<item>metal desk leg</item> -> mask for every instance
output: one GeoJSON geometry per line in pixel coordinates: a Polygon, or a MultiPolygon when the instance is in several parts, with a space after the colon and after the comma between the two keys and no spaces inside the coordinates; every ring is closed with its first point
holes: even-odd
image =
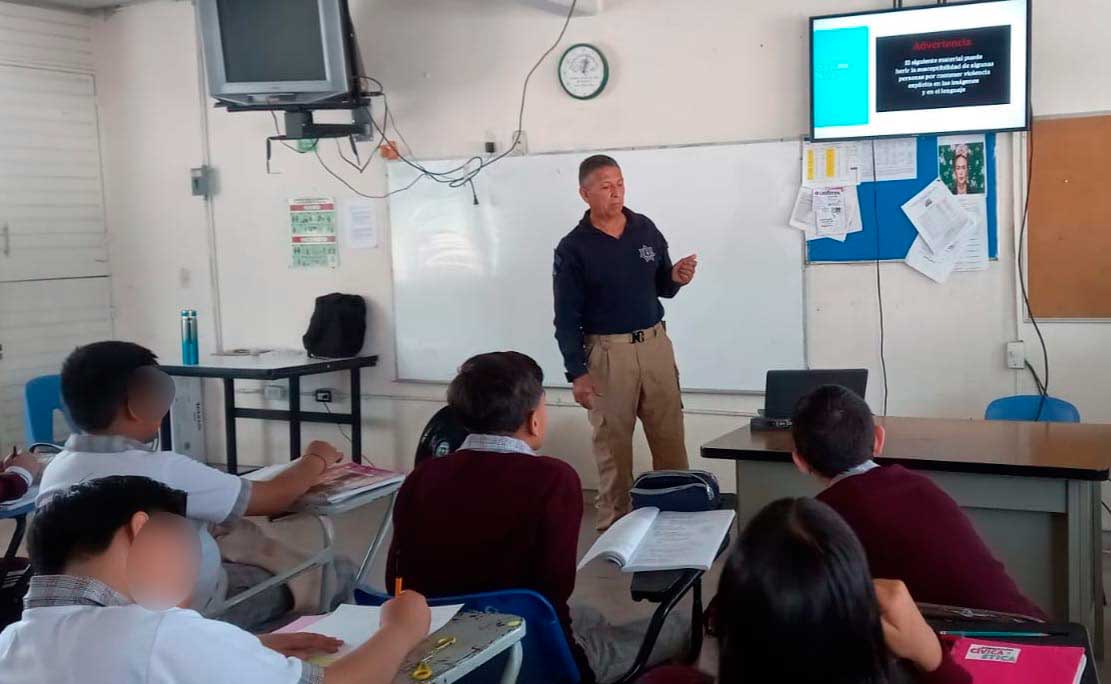
{"type": "Polygon", "coordinates": [[[389,495],[387,506],[373,541],[367,552],[356,576],[356,586],[361,586],[365,575],[369,569],[380,547],[392,525],[392,513],[397,491],[389,495]]]}
{"type": "Polygon", "coordinates": [[[224,388],[225,412],[226,450],[227,472],[234,475],[238,475],[237,453],[235,392],[234,385],[234,379],[230,378],[223,379],[224,388]]]}
{"type": "Polygon", "coordinates": [[[160,429],[160,435],[159,446],[161,450],[168,451],[172,451],[173,447],[172,442],[172,434],[171,411],[168,410],[162,421],[160,429]]]}
{"type": "Polygon", "coordinates": [[[335,534],[333,522],[325,516],[315,516],[321,529],[322,537],[322,552],[327,551],[327,561],[320,566],[321,572],[319,610],[324,613],[332,610],[331,599],[333,590],[331,586],[331,578],[335,572],[335,563],[334,550],[335,534]]]}
{"type": "MultiPolygon", "coordinates": [[[[630,670],[617,680],[616,684],[626,684],[636,681],[647,665],[666,619],[676,605],[687,592],[683,591],[674,594],[665,601],[659,604],[651,619],[645,635],[630,670]]],[[[701,576],[696,581],[695,587],[701,584],[701,576]]]]}
{"type": "Polygon", "coordinates": [[[21,515],[15,518],[16,522],[16,528],[9,542],[4,558],[5,567],[10,568],[25,534],[27,519],[27,515],[21,515]]]}
{"type": "Polygon", "coordinates": [[[300,386],[300,377],[293,376],[288,379],[289,405],[289,414],[290,456],[291,461],[299,458],[302,452],[301,447],[300,386]]]}
{"type": "Polygon", "coordinates": [[[515,684],[518,678],[523,656],[523,649],[519,640],[511,647],[503,673],[499,684],[515,684]]]}
{"type": "Polygon", "coordinates": [[[689,664],[693,664],[698,661],[703,643],[704,619],[702,600],[702,580],[700,577],[693,587],[691,622],[691,629],[690,650],[685,661],[689,664]]]}
{"type": "Polygon", "coordinates": [[[362,463],[362,437],[361,400],[361,368],[352,368],[350,372],[350,411],[352,423],[351,430],[351,446],[352,450],[351,457],[354,463],[362,463]]]}
{"type": "MultiPolygon", "coordinates": [[[[1098,483],[1070,479],[1067,483],[1068,498],[1067,506],[1068,568],[1068,621],[1082,624],[1092,634],[1096,634],[1096,622],[1101,621],[1101,611],[1097,609],[1097,598],[1095,573],[1100,559],[1096,558],[1101,552],[1094,528],[1094,508],[1099,506],[1098,483]]],[[[1094,645],[1098,653],[1102,643],[1097,641],[1094,645]]]]}

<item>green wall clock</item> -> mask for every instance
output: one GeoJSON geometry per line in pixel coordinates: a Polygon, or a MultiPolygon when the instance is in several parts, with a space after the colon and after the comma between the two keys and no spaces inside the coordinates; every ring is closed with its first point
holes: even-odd
{"type": "Polygon", "coordinates": [[[589,44],[581,43],[570,46],[563,54],[560,60],[558,72],[561,85],[567,94],[576,99],[587,100],[596,97],[604,90],[609,78],[609,67],[606,58],[598,48],[589,44]]]}

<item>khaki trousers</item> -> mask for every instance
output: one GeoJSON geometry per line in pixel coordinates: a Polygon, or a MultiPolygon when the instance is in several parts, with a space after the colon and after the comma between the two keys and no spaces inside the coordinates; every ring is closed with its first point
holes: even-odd
{"type": "Polygon", "coordinates": [[[661,322],[651,329],[618,335],[587,335],[585,339],[589,372],[598,392],[588,416],[593,427],[593,449],[598,467],[600,484],[596,501],[598,530],[604,530],[629,511],[633,460],[632,438],[637,417],[641,419],[650,449],[654,470],[688,468],[679,380],[672,345],[661,322]]]}

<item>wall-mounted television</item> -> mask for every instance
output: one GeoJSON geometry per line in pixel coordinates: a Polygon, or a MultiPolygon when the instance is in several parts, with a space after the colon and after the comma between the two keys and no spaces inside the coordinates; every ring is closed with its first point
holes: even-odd
{"type": "Polygon", "coordinates": [[[829,140],[944,133],[1019,130],[1029,126],[1030,0],[987,0],[810,18],[811,78],[811,139],[829,140]]]}
{"type": "Polygon", "coordinates": [[[349,95],[353,90],[353,75],[348,33],[350,24],[346,0],[197,0],[201,36],[204,49],[210,94],[219,101],[235,106],[276,106],[309,105],[349,95]]]}

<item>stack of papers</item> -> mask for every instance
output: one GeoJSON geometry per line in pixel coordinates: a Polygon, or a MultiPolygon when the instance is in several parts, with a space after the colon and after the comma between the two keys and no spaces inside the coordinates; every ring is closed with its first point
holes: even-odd
{"type": "MultiPolygon", "coordinates": [[[[337,653],[312,657],[309,661],[324,667],[352,652],[372,637],[380,629],[381,607],[343,604],[329,615],[303,617],[278,630],[277,633],[309,632],[343,640],[343,645],[337,653]]],[[[454,605],[431,607],[430,635],[447,625],[462,607],[462,604],[454,605]]]]}
{"type": "Polygon", "coordinates": [[[902,205],[902,209],[919,234],[906,256],[906,264],[938,283],[944,283],[959,264],[961,270],[981,270],[987,267],[987,239],[986,212],[982,215],[970,212],[940,179],[935,179],[921,191],[902,205]]]}
{"type": "MultiPolygon", "coordinates": [[[[310,505],[320,505],[340,503],[363,493],[378,489],[404,481],[404,474],[366,465],[349,463],[332,465],[318,483],[308,490],[298,503],[310,505]]],[[[271,479],[290,467],[291,463],[267,466],[246,475],[243,478],[254,481],[263,481],[271,479]]]]}
{"type": "Polygon", "coordinates": [[[806,240],[831,239],[843,242],[848,234],[863,231],[857,189],[860,182],[879,182],[917,178],[917,142],[913,137],[886,140],[834,143],[804,143],[802,162],[802,182],[788,225],[805,232],[806,240]]]}

